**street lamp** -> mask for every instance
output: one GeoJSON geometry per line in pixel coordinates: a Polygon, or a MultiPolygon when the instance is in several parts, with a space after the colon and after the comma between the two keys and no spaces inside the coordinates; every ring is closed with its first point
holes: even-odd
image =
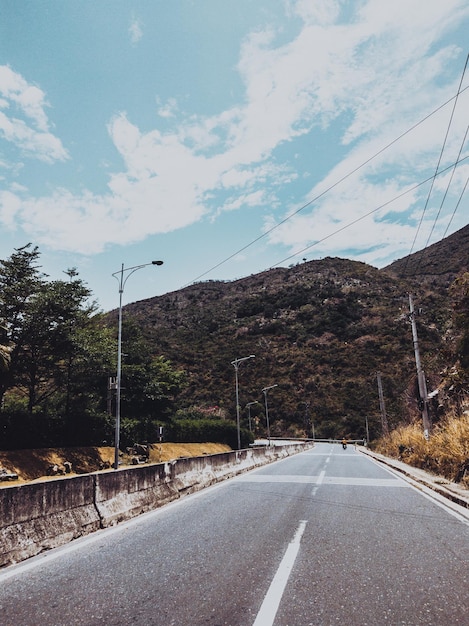
{"type": "Polygon", "coordinates": [[[370,440],[369,431],[369,425],[368,418],[369,417],[365,416],[366,438],[366,445],[367,447],[370,440]]]}
{"type": "Polygon", "coordinates": [[[250,432],[252,432],[251,423],[251,406],[252,406],[259,403],[258,401],[255,401],[247,403],[245,408],[249,409],[248,410],[248,414],[249,428],[250,432]]]}
{"type": "Polygon", "coordinates": [[[264,394],[265,404],[266,420],[267,428],[268,444],[270,447],[270,431],[269,416],[268,411],[267,392],[270,390],[278,386],[279,385],[275,384],[270,386],[269,386],[262,389],[262,393],[264,394]]]}
{"type": "Polygon", "coordinates": [[[119,304],[118,327],[118,344],[117,367],[116,390],[116,409],[115,432],[115,448],[114,469],[118,470],[119,460],[120,432],[120,411],[121,389],[121,373],[122,351],[122,296],[125,285],[130,275],[140,269],[150,265],[162,266],[163,261],[159,260],[143,264],[125,268],[123,263],[120,270],[112,274],[118,281],[119,285],[119,304]]]}
{"type": "Polygon", "coordinates": [[[244,361],[255,357],[255,355],[249,355],[249,356],[237,359],[231,362],[235,369],[235,377],[236,399],[236,404],[237,426],[237,437],[238,451],[241,447],[240,426],[240,416],[239,397],[239,393],[238,374],[239,364],[244,361]]]}
{"type": "Polygon", "coordinates": [[[308,402],[302,402],[300,403],[305,405],[305,418],[304,418],[307,434],[308,437],[311,429],[312,433],[312,437],[313,441],[315,439],[315,435],[314,422],[310,419],[309,415],[309,411],[310,403],[308,402]]]}

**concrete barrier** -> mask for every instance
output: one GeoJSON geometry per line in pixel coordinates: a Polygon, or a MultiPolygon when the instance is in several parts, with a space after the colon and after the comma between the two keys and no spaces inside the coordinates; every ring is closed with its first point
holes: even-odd
{"type": "Polygon", "coordinates": [[[49,480],[44,482],[10,486],[0,489],[0,567],[16,563],[100,529],[114,525],[161,506],[173,500],[238,474],[307,449],[313,444],[290,444],[292,445],[249,449],[200,457],[178,459],[170,462],[152,465],[143,465],[111,471],[49,480]]]}
{"type": "Polygon", "coordinates": [[[96,485],[95,503],[100,519],[102,528],[116,524],[163,505],[179,496],[178,487],[171,478],[167,463],[155,465],[142,466],[103,473],[95,475],[96,485]]]}
{"type": "Polygon", "coordinates": [[[0,566],[19,562],[48,549],[62,545],[76,538],[100,529],[100,520],[94,502],[94,477],[89,475],[74,478],[19,485],[0,489],[0,566]]]}

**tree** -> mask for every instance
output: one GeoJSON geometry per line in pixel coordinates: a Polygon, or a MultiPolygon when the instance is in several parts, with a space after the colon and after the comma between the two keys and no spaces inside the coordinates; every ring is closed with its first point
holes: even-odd
{"type": "Polygon", "coordinates": [[[133,425],[131,429],[127,429],[131,438],[150,441],[157,439],[157,425],[169,419],[175,397],[186,384],[186,375],[184,371],[174,369],[170,361],[161,356],[153,356],[154,348],[145,340],[137,323],[131,319],[127,319],[123,326],[123,351],[124,357],[122,365],[122,392],[121,399],[123,430],[123,436],[126,432],[126,426],[130,420],[133,425]]]}
{"type": "Polygon", "coordinates": [[[32,319],[32,302],[43,281],[43,277],[36,264],[39,254],[37,247],[32,248],[30,243],[22,248],[16,249],[14,254],[9,259],[0,261],[0,319],[5,320],[6,330],[6,335],[3,340],[10,346],[10,356],[8,369],[4,371],[0,380],[0,404],[6,391],[16,384],[21,359],[28,340],[26,330],[32,319]]]}
{"type": "MultiPolygon", "coordinates": [[[[0,411],[0,427],[3,433],[2,444],[11,447],[22,445],[89,445],[112,439],[113,421],[107,406],[109,377],[116,369],[116,345],[114,331],[106,323],[104,314],[98,314],[96,304],[90,300],[91,292],[79,277],[75,267],[66,271],[68,280],[50,280],[38,267],[39,250],[29,244],[14,251],[10,258],[0,261],[0,320],[5,320],[4,327],[0,327],[0,401],[5,400],[0,411]]],[[[156,424],[168,418],[174,397],[184,384],[185,373],[173,369],[169,361],[153,354],[151,347],[143,338],[138,326],[130,321],[125,324],[122,405],[133,435],[148,439],[156,437],[156,424]]]]}
{"type": "Polygon", "coordinates": [[[4,324],[0,324],[0,373],[5,374],[8,370],[10,363],[10,355],[11,349],[8,342],[7,335],[7,329],[4,324]]]}
{"type": "Polygon", "coordinates": [[[109,426],[106,411],[107,378],[115,366],[114,340],[110,331],[96,312],[96,304],[90,301],[91,292],[79,277],[75,268],[66,271],[69,280],[47,281],[45,275],[40,273],[37,263],[40,253],[29,245],[15,251],[9,259],[0,261],[0,319],[5,319],[5,332],[0,344],[8,347],[10,359],[0,378],[0,392],[2,400],[4,428],[10,432],[15,442],[20,443],[18,434],[23,430],[22,441],[34,432],[38,445],[75,445],[103,439],[109,426]]]}
{"type": "MultiPolygon", "coordinates": [[[[95,305],[86,303],[91,293],[81,280],[76,277],[76,270],[69,270],[70,281],[59,280],[47,282],[44,276],[39,276],[37,270],[33,265],[38,256],[36,247],[31,253],[27,247],[12,256],[10,260],[2,263],[4,270],[0,275],[0,286],[4,288],[0,301],[3,309],[2,314],[7,316],[8,327],[12,346],[11,365],[3,392],[10,387],[22,388],[27,398],[27,410],[31,415],[37,406],[41,405],[60,388],[66,387],[70,392],[70,380],[76,347],[75,343],[77,330],[85,326],[95,309],[95,305]]],[[[69,394],[68,392],[65,409],[65,413],[69,413],[69,394]]]]}

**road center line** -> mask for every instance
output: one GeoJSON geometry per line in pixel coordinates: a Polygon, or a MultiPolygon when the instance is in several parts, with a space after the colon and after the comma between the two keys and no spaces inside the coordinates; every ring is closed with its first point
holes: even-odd
{"type": "MultiPolygon", "coordinates": [[[[316,481],[315,486],[312,491],[312,496],[315,496],[319,486],[323,483],[324,478],[325,474],[325,470],[322,470],[319,475],[316,481]]],[[[326,462],[327,464],[327,459],[326,462]]]]}
{"type": "Polygon", "coordinates": [[[303,535],[307,521],[302,520],[291,542],[288,547],[269,588],[253,626],[271,626],[274,622],[275,617],[287,583],[294,565],[299,549],[302,535],[303,535]]]}

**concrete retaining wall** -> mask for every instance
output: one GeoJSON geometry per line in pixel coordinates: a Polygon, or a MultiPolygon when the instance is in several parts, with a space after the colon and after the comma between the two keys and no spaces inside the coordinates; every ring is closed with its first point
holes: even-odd
{"type": "Polygon", "coordinates": [[[173,500],[245,471],[305,450],[313,444],[294,444],[258,448],[192,458],[185,458],[166,463],[140,466],[112,471],[55,479],[44,482],[10,486],[0,489],[0,567],[19,562],[51,548],[60,546],[76,538],[118,523],[163,505],[173,500]]]}
{"type": "Polygon", "coordinates": [[[90,533],[100,528],[100,520],[94,502],[94,478],[91,474],[74,478],[22,485],[0,489],[0,566],[16,563],[45,550],[64,544],[82,535],[90,533]]]}

